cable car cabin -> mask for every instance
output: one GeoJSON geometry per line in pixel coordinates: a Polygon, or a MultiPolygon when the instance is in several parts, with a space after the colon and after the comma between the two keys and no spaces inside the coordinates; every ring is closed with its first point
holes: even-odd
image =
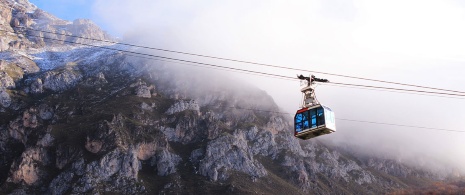
{"type": "Polygon", "coordinates": [[[329,108],[325,106],[321,105],[316,105],[311,107],[298,110],[296,114],[294,119],[295,125],[295,137],[305,140],[322,135],[331,133],[336,131],[334,112],[329,108]]]}

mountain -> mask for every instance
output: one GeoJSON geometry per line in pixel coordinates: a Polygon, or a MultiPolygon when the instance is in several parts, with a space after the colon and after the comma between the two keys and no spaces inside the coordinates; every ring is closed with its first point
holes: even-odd
{"type": "Polygon", "coordinates": [[[436,180],[445,179],[444,175],[421,168],[413,168],[394,159],[363,155],[348,149],[330,146],[313,139],[301,142],[292,136],[292,117],[280,113],[272,98],[264,92],[241,81],[216,72],[141,58],[118,50],[131,50],[123,46],[95,41],[86,38],[109,40],[113,39],[89,20],[65,21],[48,14],[25,0],[0,0],[0,23],[0,192],[7,194],[156,194],[351,194],[378,194],[406,188],[427,186],[436,180]]]}

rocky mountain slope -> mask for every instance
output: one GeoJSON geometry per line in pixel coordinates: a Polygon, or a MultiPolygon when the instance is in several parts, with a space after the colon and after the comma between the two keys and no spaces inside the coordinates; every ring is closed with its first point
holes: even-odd
{"type": "Polygon", "coordinates": [[[104,44],[77,37],[43,33],[38,30],[98,39],[108,39],[110,37],[89,20],[63,21],[39,9],[25,0],[0,0],[0,26],[0,192],[8,194],[88,194],[107,193],[136,194],[204,194],[331,194],[378,194],[401,188],[425,185],[442,176],[427,171],[414,169],[394,160],[365,156],[359,156],[348,151],[330,147],[314,140],[300,142],[292,135],[291,116],[280,114],[277,106],[265,92],[229,77],[210,73],[203,69],[198,69],[134,57],[121,52],[73,44],[69,42],[85,43],[120,48],[120,46],[104,44]],[[259,110],[277,111],[264,112],[259,110]]]}

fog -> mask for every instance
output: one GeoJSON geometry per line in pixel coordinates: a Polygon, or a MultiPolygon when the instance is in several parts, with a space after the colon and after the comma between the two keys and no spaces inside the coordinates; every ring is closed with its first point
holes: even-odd
{"type": "MultiPolygon", "coordinates": [[[[180,0],[164,1],[142,0],[96,0],[93,6],[93,12],[101,23],[108,27],[111,33],[122,36],[123,41],[167,49],[235,59],[265,63],[309,70],[304,72],[274,69],[250,65],[157,52],[155,54],[283,75],[312,74],[311,70],[450,89],[465,91],[465,24],[465,4],[458,0],[431,1],[411,0],[376,1],[368,0],[329,0],[253,1],[242,0],[230,1],[206,1],[180,0]]],[[[435,169],[465,173],[465,133],[372,124],[337,120],[337,132],[317,139],[329,145],[357,147],[357,152],[385,156],[419,166],[429,166],[435,169]]],[[[336,118],[359,120],[465,131],[465,99],[459,99],[322,85],[316,87],[319,101],[335,110],[336,118]]],[[[285,112],[294,113],[299,107],[301,96],[299,82],[239,73],[229,73],[268,92],[285,112]]],[[[318,74],[314,74],[329,81],[387,86],[383,84],[318,74]]]]}

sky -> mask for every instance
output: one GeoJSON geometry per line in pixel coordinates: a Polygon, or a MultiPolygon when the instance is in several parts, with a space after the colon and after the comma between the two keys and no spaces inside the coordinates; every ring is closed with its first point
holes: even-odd
{"type": "MultiPolygon", "coordinates": [[[[63,0],[48,4],[43,1],[31,1],[43,9],[68,20],[89,17],[110,33],[121,37],[126,41],[161,48],[284,66],[309,70],[305,72],[282,70],[182,56],[159,52],[155,54],[194,60],[290,76],[301,74],[312,74],[311,70],[341,74],[465,91],[465,24],[465,3],[459,0],[308,0],[273,1],[267,0],[204,1],[182,0],[161,1],[157,0],[85,0],[79,1],[63,0]]],[[[465,130],[465,104],[463,99],[436,97],[320,85],[317,89],[318,100],[334,110],[337,118],[400,124],[444,129],[465,130]]],[[[339,146],[357,145],[361,151],[394,157],[412,164],[418,164],[418,155],[427,159],[425,163],[438,163],[435,168],[457,167],[465,174],[465,133],[460,133],[378,125],[337,120],[337,133],[317,138],[322,142],[339,146]]],[[[301,96],[299,82],[242,74],[233,75],[268,92],[285,112],[294,113],[299,107],[301,96]]],[[[361,84],[388,85],[320,74],[314,74],[330,81],[361,84]]]]}
{"type": "Polygon", "coordinates": [[[104,30],[116,36],[120,35],[115,32],[109,32],[112,30],[106,26],[108,25],[101,21],[96,13],[92,9],[95,0],[28,0],[32,3],[41,9],[53,14],[59,18],[66,20],[72,21],[76,19],[90,19],[98,25],[104,30]]]}

